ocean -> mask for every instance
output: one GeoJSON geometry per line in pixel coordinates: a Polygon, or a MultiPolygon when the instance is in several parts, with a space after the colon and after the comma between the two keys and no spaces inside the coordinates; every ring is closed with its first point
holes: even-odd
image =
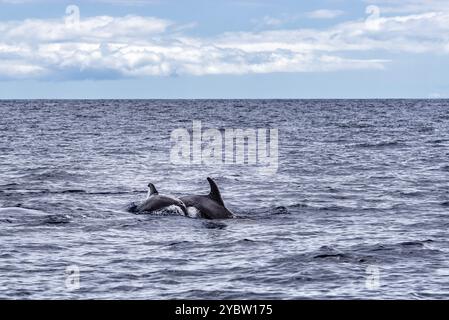
{"type": "Polygon", "coordinates": [[[398,299],[449,299],[449,293],[449,100],[2,100],[0,106],[0,299],[398,299]],[[171,157],[173,131],[182,127],[191,132],[194,121],[200,121],[203,129],[216,129],[220,132],[228,128],[278,130],[278,160],[276,173],[262,174],[259,164],[173,163],[171,157]],[[237,216],[233,219],[209,220],[172,214],[132,214],[127,209],[131,204],[145,199],[149,182],[154,183],[160,192],[178,196],[209,193],[208,176],[217,182],[226,205],[237,216]]]}

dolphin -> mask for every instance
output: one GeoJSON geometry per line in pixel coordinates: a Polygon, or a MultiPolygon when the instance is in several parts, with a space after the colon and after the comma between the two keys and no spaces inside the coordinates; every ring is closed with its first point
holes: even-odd
{"type": "Polygon", "coordinates": [[[192,195],[181,197],[180,200],[186,205],[187,209],[193,208],[198,210],[200,217],[207,219],[222,219],[233,218],[234,214],[229,210],[225,207],[220,191],[217,186],[215,182],[209,177],[207,179],[209,183],[210,187],[210,193],[207,195],[192,195]]]}
{"type": "Polygon", "coordinates": [[[187,209],[184,203],[180,199],[173,197],[164,195],[160,195],[155,187],[153,183],[149,183],[148,186],[149,190],[148,192],[147,199],[136,207],[133,211],[141,213],[146,212],[151,212],[166,208],[174,205],[180,208],[185,215],[187,215],[187,209]]]}

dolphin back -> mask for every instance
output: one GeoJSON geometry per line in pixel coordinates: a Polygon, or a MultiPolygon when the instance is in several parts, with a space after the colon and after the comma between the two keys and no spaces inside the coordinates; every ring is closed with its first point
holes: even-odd
{"type": "Polygon", "coordinates": [[[215,182],[211,178],[207,177],[210,187],[210,193],[207,195],[195,195],[185,196],[180,198],[184,203],[188,207],[194,207],[200,211],[200,216],[206,219],[222,219],[233,218],[234,214],[229,210],[225,206],[219,189],[215,182]]]}
{"type": "Polygon", "coordinates": [[[184,203],[180,199],[173,197],[161,195],[156,194],[152,196],[138,206],[136,209],[137,212],[151,212],[159,210],[168,207],[172,205],[178,206],[183,212],[186,216],[188,214],[187,209],[184,203]]]}
{"type": "Polygon", "coordinates": [[[210,187],[210,192],[208,196],[222,206],[224,206],[224,203],[219,189],[214,180],[209,177],[207,179],[209,183],[210,187]]]}

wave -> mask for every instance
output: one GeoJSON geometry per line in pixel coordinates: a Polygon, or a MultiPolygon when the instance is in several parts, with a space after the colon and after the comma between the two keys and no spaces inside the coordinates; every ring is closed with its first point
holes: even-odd
{"type": "Polygon", "coordinates": [[[355,147],[360,148],[389,148],[406,146],[406,144],[402,142],[398,141],[382,141],[380,142],[368,142],[357,144],[356,143],[355,147]]]}
{"type": "Polygon", "coordinates": [[[426,246],[434,241],[430,239],[424,240],[413,240],[390,244],[391,243],[379,244],[363,244],[342,248],[331,245],[326,245],[314,250],[303,253],[288,255],[281,258],[277,258],[273,259],[272,263],[277,265],[281,264],[285,266],[294,266],[301,262],[312,262],[318,260],[322,263],[345,263],[349,262],[357,264],[363,264],[389,262],[393,262],[401,259],[432,258],[436,255],[439,255],[443,252],[429,248],[426,246]]]}
{"type": "Polygon", "coordinates": [[[257,211],[253,210],[248,210],[240,212],[239,216],[249,218],[257,216],[259,218],[269,218],[275,216],[289,215],[310,212],[321,212],[325,213],[330,212],[354,212],[358,213],[367,212],[383,212],[388,209],[383,208],[371,207],[359,207],[347,206],[335,204],[330,204],[322,205],[306,203],[302,202],[292,204],[288,205],[274,205],[272,206],[259,208],[257,211]]]}
{"type": "Polygon", "coordinates": [[[146,214],[146,215],[163,216],[184,216],[184,213],[181,208],[175,205],[171,205],[165,208],[149,212],[138,212],[137,209],[140,203],[138,202],[132,202],[126,206],[126,211],[139,215],[146,214]]]}
{"type": "Polygon", "coordinates": [[[350,256],[346,254],[342,253],[330,253],[326,254],[320,254],[313,257],[315,259],[326,259],[330,258],[339,260],[344,259],[349,259],[350,256]]]}
{"type": "Polygon", "coordinates": [[[55,225],[58,224],[66,224],[72,222],[72,217],[68,215],[60,214],[49,214],[43,211],[28,208],[20,207],[7,207],[5,208],[0,208],[0,222],[12,224],[40,225],[45,224],[55,225]]]}
{"type": "Polygon", "coordinates": [[[32,168],[24,169],[25,172],[29,171],[29,173],[24,173],[18,178],[28,181],[65,181],[63,182],[71,181],[80,181],[84,176],[83,174],[71,172],[69,171],[57,169],[58,170],[50,169],[44,169],[40,168],[36,169],[32,168]]]}
{"type": "Polygon", "coordinates": [[[358,129],[371,128],[375,126],[374,124],[368,123],[352,122],[348,122],[350,123],[336,123],[336,126],[341,128],[354,129],[358,129]]]}
{"type": "Polygon", "coordinates": [[[74,194],[97,195],[128,195],[145,194],[141,190],[121,191],[90,191],[82,189],[72,189],[56,190],[42,189],[24,190],[19,187],[13,188],[7,188],[3,190],[0,190],[0,192],[5,193],[12,193],[11,191],[16,194],[24,194],[22,195],[31,194],[53,195],[62,194],[74,194]]]}
{"type": "Polygon", "coordinates": [[[435,144],[442,144],[449,141],[448,139],[433,139],[425,141],[428,143],[435,144]]]}
{"type": "Polygon", "coordinates": [[[57,225],[62,224],[67,224],[71,222],[72,222],[72,218],[68,215],[50,215],[44,218],[43,222],[45,224],[57,225]]]}

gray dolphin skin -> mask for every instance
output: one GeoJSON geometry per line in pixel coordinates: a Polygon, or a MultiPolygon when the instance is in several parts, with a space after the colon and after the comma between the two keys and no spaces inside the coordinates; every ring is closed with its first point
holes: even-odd
{"type": "Polygon", "coordinates": [[[149,189],[148,196],[144,202],[137,206],[136,211],[141,213],[144,212],[150,212],[162,209],[173,205],[177,206],[183,211],[184,215],[187,215],[187,209],[183,202],[180,199],[169,196],[161,195],[160,196],[153,183],[148,184],[149,189]]]}
{"type": "Polygon", "coordinates": [[[207,179],[210,185],[210,193],[207,195],[194,195],[181,197],[180,200],[188,207],[193,207],[197,209],[200,213],[200,217],[207,219],[224,219],[233,218],[234,214],[226,208],[222,199],[221,194],[216,183],[212,179],[208,177],[207,179]]]}

